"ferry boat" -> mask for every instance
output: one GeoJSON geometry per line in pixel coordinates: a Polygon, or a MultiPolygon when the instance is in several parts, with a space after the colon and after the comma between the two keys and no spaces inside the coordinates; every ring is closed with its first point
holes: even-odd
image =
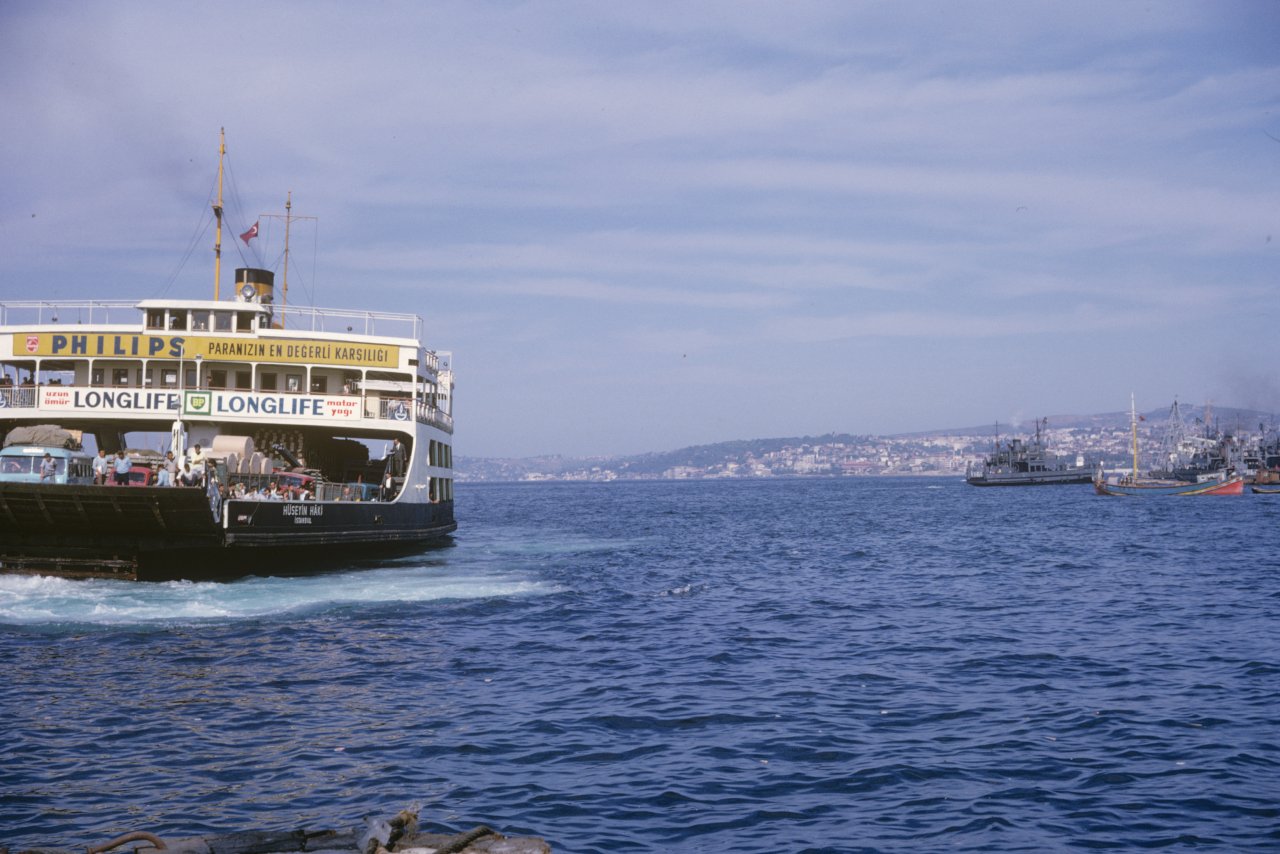
{"type": "Polygon", "coordinates": [[[252,573],[294,574],[331,566],[333,561],[414,549],[446,540],[455,529],[452,462],[452,355],[423,347],[423,321],[418,315],[276,305],[272,270],[237,268],[231,298],[221,300],[215,271],[214,300],[150,299],[139,301],[12,301],[0,303],[0,436],[18,436],[13,477],[0,468],[0,571],[139,579],[229,578],[252,573]],[[112,454],[125,449],[128,469],[142,468],[170,452],[209,470],[204,488],[150,485],[147,477],[127,488],[90,482],[84,468],[92,463],[78,448],[89,443],[112,454]],[[42,459],[46,449],[29,441],[36,424],[71,438],[50,454],[55,476],[39,479],[28,460],[42,459]]]}
{"type": "Polygon", "coordinates": [[[970,464],[966,471],[966,482],[975,486],[996,486],[1078,484],[1089,483],[1093,478],[1092,469],[1079,459],[1074,465],[1063,461],[1046,450],[1041,429],[1047,425],[1047,419],[1037,420],[1034,440],[1027,441],[1016,437],[1002,443],[997,436],[992,454],[978,465],[970,464]]]}
{"type": "Polygon", "coordinates": [[[197,444],[216,472],[216,490],[153,486],[129,489],[83,483],[46,483],[0,474],[0,569],[141,578],[232,576],[265,568],[295,571],[322,555],[365,554],[440,540],[456,528],[453,512],[451,357],[421,347],[422,319],[414,315],[290,307],[285,326],[271,304],[272,272],[242,267],[234,301],[150,300],[139,302],[0,302],[0,432],[8,436],[21,426],[53,424],[107,451],[161,446],[182,460],[197,444]],[[292,479],[309,500],[252,500],[248,496],[292,479]]]}

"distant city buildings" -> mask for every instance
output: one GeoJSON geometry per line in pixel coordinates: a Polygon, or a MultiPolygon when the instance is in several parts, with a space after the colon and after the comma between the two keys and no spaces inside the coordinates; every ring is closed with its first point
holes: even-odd
{"type": "MultiPolygon", "coordinates": [[[[894,436],[837,436],[727,442],[659,454],[585,460],[560,457],[547,457],[512,460],[459,459],[458,479],[473,481],[588,481],[791,477],[962,476],[970,463],[979,462],[993,451],[994,429],[984,433],[955,431],[894,436]]],[[[1100,461],[1110,469],[1130,466],[1132,437],[1130,425],[1114,417],[1111,423],[1093,423],[1083,426],[1049,427],[1043,436],[1051,452],[1073,461],[1079,456],[1092,465],[1100,461]]],[[[1148,420],[1138,426],[1141,447],[1153,450],[1165,425],[1148,420]]],[[[1028,435],[1027,431],[1002,430],[1000,439],[1028,435]]]]}

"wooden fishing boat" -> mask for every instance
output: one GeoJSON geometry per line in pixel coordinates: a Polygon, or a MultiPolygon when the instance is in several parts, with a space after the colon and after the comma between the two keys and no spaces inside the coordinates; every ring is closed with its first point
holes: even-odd
{"type": "Polygon", "coordinates": [[[1112,481],[1101,479],[1094,480],[1095,490],[1102,495],[1243,495],[1244,479],[1240,474],[1193,483],[1169,480],[1141,479],[1135,481],[1128,477],[1112,481]]]}
{"type": "Polygon", "coordinates": [[[1131,473],[1122,477],[1106,478],[1100,466],[1095,474],[1094,481],[1095,491],[1100,495],[1133,496],[1181,495],[1243,495],[1244,477],[1226,470],[1202,475],[1194,482],[1140,477],[1138,473],[1138,452],[1136,404],[1131,396],[1131,420],[1133,465],[1131,473]]]}

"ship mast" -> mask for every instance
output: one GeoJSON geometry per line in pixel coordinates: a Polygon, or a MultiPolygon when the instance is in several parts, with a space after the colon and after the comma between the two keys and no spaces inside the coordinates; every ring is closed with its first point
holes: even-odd
{"type": "Polygon", "coordinates": [[[278,219],[283,218],[285,223],[285,238],[283,262],[282,300],[279,321],[283,327],[285,319],[285,309],[287,305],[288,275],[290,252],[290,244],[291,222],[296,219],[315,220],[315,217],[292,215],[291,191],[288,191],[285,208],[286,212],[282,217],[278,214],[262,213],[260,217],[278,219]]]}
{"type": "Polygon", "coordinates": [[[284,327],[285,317],[285,311],[287,307],[288,276],[290,244],[289,240],[291,220],[291,190],[287,192],[285,223],[285,237],[284,250],[282,300],[280,316],[280,325],[284,327]]]}
{"type": "Polygon", "coordinates": [[[1132,472],[1133,481],[1136,483],[1138,478],[1138,454],[1136,405],[1134,396],[1131,392],[1131,418],[1133,467],[1132,472]]]}
{"type": "Polygon", "coordinates": [[[217,188],[217,199],[213,207],[214,214],[217,222],[215,245],[215,266],[214,301],[220,300],[220,292],[221,239],[222,235],[223,205],[223,184],[224,160],[226,151],[225,142],[225,128],[220,128],[219,164],[217,188]]]}

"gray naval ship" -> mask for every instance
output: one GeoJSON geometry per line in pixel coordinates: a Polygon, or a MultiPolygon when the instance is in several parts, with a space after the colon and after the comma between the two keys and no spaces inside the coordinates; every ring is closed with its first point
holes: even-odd
{"type": "Polygon", "coordinates": [[[1073,464],[1065,462],[1049,452],[1044,445],[1042,431],[1047,425],[1047,419],[1037,420],[1034,440],[1025,440],[1014,437],[1002,443],[997,436],[992,454],[980,464],[971,464],[966,471],[966,482],[975,486],[1011,486],[1092,483],[1093,469],[1080,459],[1073,464]]]}

